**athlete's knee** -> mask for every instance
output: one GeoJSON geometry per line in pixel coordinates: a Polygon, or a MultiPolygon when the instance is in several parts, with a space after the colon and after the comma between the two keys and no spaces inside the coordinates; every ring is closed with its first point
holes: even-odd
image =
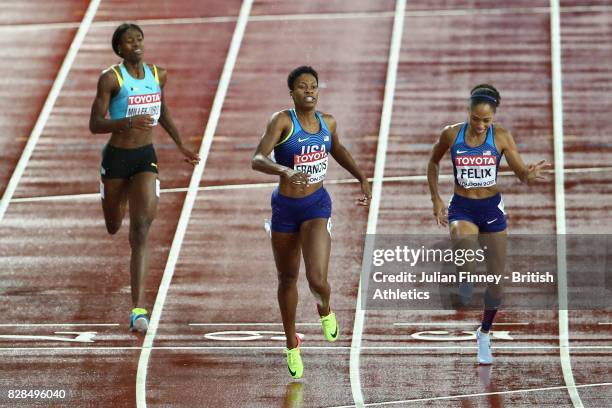
{"type": "Polygon", "coordinates": [[[102,205],[104,216],[106,228],[109,234],[113,235],[117,233],[121,227],[125,213],[125,204],[121,202],[116,202],[108,201],[110,202],[103,201],[102,205]]]}
{"type": "Polygon", "coordinates": [[[122,220],[116,221],[108,221],[108,220],[105,222],[107,231],[110,235],[113,235],[117,233],[120,229],[122,225],[122,220]]]}
{"type": "Polygon", "coordinates": [[[130,227],[129,241],[132,246],[143,244],[146,242],[148,235],[149,230],[153,220],[145,219],[139,219],[131,222],[130,227]]]}
{"type": "Polygon", "coordinates": [[[327,281],[324,277],[323,270],[316,270],[314,271],[309,271],[308,278],[308,282],[311,292],[319,294],[329,291],[329,285],[327,281]]]}
{"type": "Polygon", "coordinates": [[[298,277],[298,272],[288,271],[280,272],[279,270],[278,275],[278,284],[279,290],[284,290],[293,287],[297,285],[298,277]]]}
{"type": "Polygon", "coordinates": [[[450,229],[450,234],[453,240],[463,240],[478,241],[478,228],[474,225],[469,223],[463,222],[452,222],[450,229]]]}
{"type": "Polygon", "coordinates": [[[479,248],[478,240],[476,235],[457,234],[452,236],[453,246],[456,249],[475,249],[479,248]]]}
{"type": "Polygon", "coordinates": [[[324,296],[326,293],[330,292],[330,288],[329,284],[325,281],[318,281],[316,282],[309,282],[309,288],[312,293],[320,296],[324,296]]]}

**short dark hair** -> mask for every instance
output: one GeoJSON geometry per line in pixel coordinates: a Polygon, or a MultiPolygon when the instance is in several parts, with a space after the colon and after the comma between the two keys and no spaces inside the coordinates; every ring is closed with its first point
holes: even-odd
{"type": "Polygon", "coordinates": [[[305,74],[310,74],[314,76],[318,85],[318,73],[310,66],[300,66],[291,71],[287,78],[287,84],[289,89],[293,91],[293,86],[295,81],[300,75],[305,74]]]}
{"type": "Polygon", "coordinates": [[[144,39],[144,33],[142,29],[138,25],[131,23],[123,23],[117,27],[113,34],[111,44],[112,44],[112,48],[115,53],[120,56],[119,51],[119,44],[121,40],[122,35],[127,31],[131,29],[134,29],[140,32],[144,39]]]}
{"type": "Polygon", "coordinates": [[[500,105],[501,99],[500,93],[498,91],[493,85],[487,84],[480,84],[471,89],[470,95],[470,106],[473,107],[478,104],[483,103],[489,104],[493,108],[494,112],[499,105],[500,105]]]}

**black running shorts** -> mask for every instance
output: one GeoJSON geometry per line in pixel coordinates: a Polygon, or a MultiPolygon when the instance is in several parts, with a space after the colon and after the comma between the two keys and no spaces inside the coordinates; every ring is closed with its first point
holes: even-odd
{"type": "Polygon", "coordinates": [[[100,170],[101,178],[129,178],[138,173],[145,172],[149,172],[158,173],[157,158],[152,144],[147,145],[132,149],[126,149],[120,148],[107,144],[104,148],[102,154],[102,160],[100,170]]]}

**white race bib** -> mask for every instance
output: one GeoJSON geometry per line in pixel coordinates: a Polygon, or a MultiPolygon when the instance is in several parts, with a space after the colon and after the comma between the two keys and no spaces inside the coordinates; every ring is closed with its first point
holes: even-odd
{"type": "Polygon", "coordinates": [[[328,163],[328,153],[325,151],[318,151],[299,155],[294,155],[294,170],[307,174],[309,177],[309,184],[317,184],[325,179],[328,163]]]}
{"type": "Polygon", "coordinates": [[[136,95],[128,96],[128,100],[127,109],[125,117],[130,117],[138,115],[149,115],[153,117],[153,125],[156,126],[161,113],[161,95],[158,91],[157,93],[141,95],[136,95]]]}
{"type": "Polygon", "coordinates": [[[497,160],[496,156],[492,155],[484,155],[480,156],[463,156],[455,158],[456,178],[459,185],[465,188],[476,188],[489,187],[496,184],[497,160]]]}

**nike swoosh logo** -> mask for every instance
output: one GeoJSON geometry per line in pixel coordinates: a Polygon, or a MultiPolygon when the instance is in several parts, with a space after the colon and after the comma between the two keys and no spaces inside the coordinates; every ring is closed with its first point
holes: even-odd
{"type": "Polygon", "coordinates": [[[158,167],[157,164],[153,163],[151,163],[151,167],[152,166],[156,168],[158,167]]]}
{"type": "Polygon", "coordinates": [[[309,138],[310,137],[303,139],[298,138],[298,142],[303,142],[308,140],[309,138]]]}
{"type": "Polygon", "coordinates": [[[467,153],[467,151],[463,151],[457,150],[457,152],[455,153],[460,154],[467,153]]]}
{"type": "Polygon", "coordinates": [[[490,224],[496,221],[497,219],[496,217],[496,219],[489,221],[487,221],[487,224],[490,224]]]}
{"type": "Polygon", "coordinates": [[[337,324],[335,332],[331,335],[332,338],[336,338],[338,334],[338,326],[337,324]]]}
{"type": "Polygon", "coordinates": [[[297,371],[293,372],[288,366],[288,370],[291,376],[293,377],[295,376],[297,371]]]}

